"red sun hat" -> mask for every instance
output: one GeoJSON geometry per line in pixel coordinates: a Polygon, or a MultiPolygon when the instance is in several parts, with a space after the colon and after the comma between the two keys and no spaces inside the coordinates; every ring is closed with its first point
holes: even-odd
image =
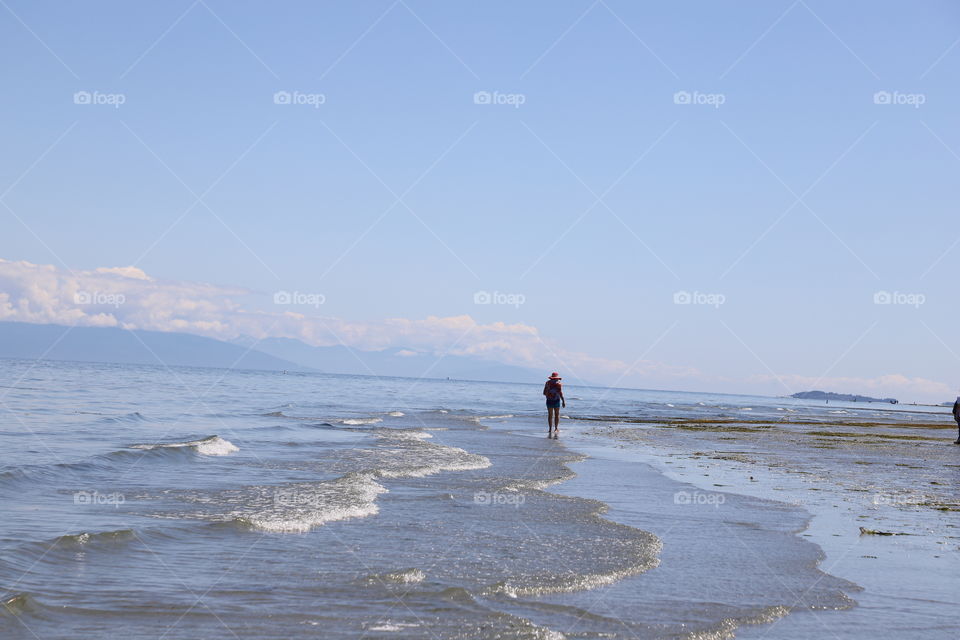
{"type": "Polygon", "coordinates": [[[558,380],[563,379],[559,376],[559,372],[552,372],[548,379],[553,379],[558,380]]]}

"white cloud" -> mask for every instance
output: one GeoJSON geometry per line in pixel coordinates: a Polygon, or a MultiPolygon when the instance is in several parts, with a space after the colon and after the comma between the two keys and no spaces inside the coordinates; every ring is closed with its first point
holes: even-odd
{"type": "Polygon", "coordinates": [[[96,273],[110,273],[120,275],[129,278],[144,280],[152,280],[147,274],[137,267],[129,266],[127,267],[102,267],[95,270],[96,273]]]}
{"type": "Polygon", "coordinates": [[[302,313],[278,305],[276,312],[244,308],[235,300],[253,293],[243,289],[201,283],[157,280],[135,267],[104,267],[87,271],[67,271],[55,267],[0,259],[0,320],[87,326],[110,326],[128,329],[186,332],[227,340],[246,334],[258,339],[269,337],[293,337],[315,346],[345,345],[369,351],[399,346],[419,352],[475,356],[510,364],[551,369],[562,365],[586,378],[614,376],[625,370],[628,364],[558,349],[542,339],[536,326],[498,322],[481,324],[468,315],[442,317],[430,316],[422,319],[388,318],[378,322],[362,322],[302,313]]]}
{"type": "Polygon", "coordinates": [[[941,382],[895,374],[873,377],[819,378],[794,374],[759,375],[737,380],[705,373],[696,368],[643,360],[632,363],[565,350],[541,335],[537,327],[521,323],[479,323],[469,315],[417,318],[389,318],[376,322],[358,322],[306,313],[280,305],[269,311],[246,308],[236,300],[254,293],[241,288],[190,282],[157,280],[135,267],[107,267],[86,271],[68,271],[54,266],[0,260],[0,320],[23,322],[185,332],[226,340],[245,335],[256,338],[277,337],[297,338],[313,346],[345,345],[368,351],[399,347],[420,353],[467,355],[522,366],[562,371],[569,382],[587,381],[625,386],[764,393],[774,395],[816,388],[832,391],[939,401],[953,396],[953,389],[941,382]]]}

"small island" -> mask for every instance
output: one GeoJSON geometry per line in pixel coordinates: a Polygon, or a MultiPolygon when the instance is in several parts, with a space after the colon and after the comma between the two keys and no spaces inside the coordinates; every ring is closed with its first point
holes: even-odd
{"type": "Polygon", "coordinates": [[[829,401],[831,400],[843,402],[880,402],[892,404],[898,404],[898,400],[894,398],[875,398],[861,395],[851,394],[842,394],[816,390],[794,393],[789,397],[800,399],[822,400],[829,401]]]}

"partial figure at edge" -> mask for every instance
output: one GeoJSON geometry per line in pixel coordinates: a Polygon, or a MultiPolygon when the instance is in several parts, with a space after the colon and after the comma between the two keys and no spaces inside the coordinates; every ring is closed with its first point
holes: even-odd
{"type": "Polygon", "coordinates": [[[958,426],[958,437],[954,444],[960,444],[960,396],[958,396],[953,406],[952,412],[954,417],[957,422],[958,426]]]}

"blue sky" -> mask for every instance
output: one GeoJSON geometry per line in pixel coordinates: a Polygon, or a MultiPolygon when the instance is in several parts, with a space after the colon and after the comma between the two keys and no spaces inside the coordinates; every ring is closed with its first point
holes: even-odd
{"type": "MultiPolygon", "coordinates": [[[[276,290],[322,294],[325,304],[295,311],[326,318],[345,342],[368,348],[412,340],[418,348],[472,352],[524,364],[571,370],[580,378],[633,386],[776,393],[823,387],[941,401],[955,393],[960,369],[955,327],[959,229],[956,212],[960,141],[957,125],[960,7],[950,2],[421,2],[267,2],[66,3],[7,1],[0,9],[0,52],[4,57],[0,181],[0,259],[53,266],[62,275],[135,265],[157,283],[204,283],[247,291],[228,295],[233,303],[270,318],[276,290]],[[479,329],[460,342],[421,323],[427,317],[471,319],[479,329]],[[475,304],[478,291],[520,295],[521,304],[475,304]],[[416,336],[394,329],[387,318],[419,323],[416,336]],[[119,95],[122,105],[74,103],[76,91],[108,103],[119,95]],[[675,293],[687,291],[698,300],[723,304],[674,304],[675,293]],[[277,91],[321,104],[276,104],[277,91]],[[497,323],[523,327],[498,338],[497,323]],[[877,292],[890,292],[893,304],[874,304],[877,292]],[[503,104],[475,103],[478,91],[503,104]]],[[[7,319],[61,321],[67,311],[45,309],[20,272],[7,278],[7,319]]],[[[210,309],[176,305],[191,330],[223,337],[237,329],[213,302],[210,309]],[[225,325],[211,330],[204,312],[225,325]]],[[[128,318],[106,309],[122,325],[172,329],[155,312],[128,318]]]]}

